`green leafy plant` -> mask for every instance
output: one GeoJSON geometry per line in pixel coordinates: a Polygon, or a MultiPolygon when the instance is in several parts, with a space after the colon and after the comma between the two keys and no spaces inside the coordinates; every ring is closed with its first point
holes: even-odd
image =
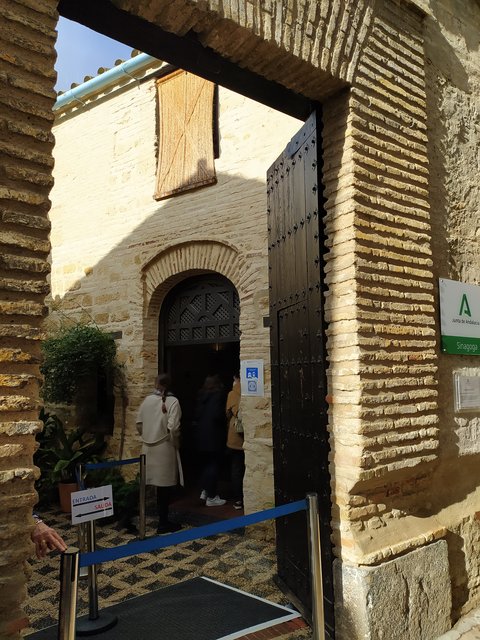
{"type": "Polygon", "coordinates": [[[56,415],[47,413],[43,409],[40,416],[44,423],[44,429],[37,437],[39,446],[34,456],[34,462],[40,468],[42,476],[37,483],[37,490],[41,499],[48,498],[48,494],[58,482],[76,482],[76,477],[75,473],[77,464],[82,464],[101,461],[106,444],[103,434],[90,435],[77,428],[67,432],[62,422],[56,415]]]}
{"type": "Polygon", "coordinates": [[[56,333],[46,339],[42,344],[43,361],[40,370],[44,377],[42,392],[43,399],[47,402],[57,404],[72,404],[82,382],[90,377],[98,375],[113,379],[115,370],[118,366],[116,359],[116,345],[112,336],[93,324],[76,323],[72,325],[60,327],[56,333]]]}

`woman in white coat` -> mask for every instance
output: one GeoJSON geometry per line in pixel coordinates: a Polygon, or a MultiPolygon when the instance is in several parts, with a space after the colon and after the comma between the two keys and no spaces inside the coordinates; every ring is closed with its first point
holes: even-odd
{"type": "Polygon", "coordinates": [[[142,451],[146,456],[146,484],[156,486],[157,490],[158,525],[157,534],[169,533],[179,530],[182,526],[168,521],[168,511],[172,488],[176,486],[179,481],[183,486],[183,477],[179,453],[181,408],[178,400],[170,391],[170,377],[166,374],[161,374],[156,378],[155,391],[148,395],[141,404],[136,421],[138,430],[143,442],[142,451]]]}

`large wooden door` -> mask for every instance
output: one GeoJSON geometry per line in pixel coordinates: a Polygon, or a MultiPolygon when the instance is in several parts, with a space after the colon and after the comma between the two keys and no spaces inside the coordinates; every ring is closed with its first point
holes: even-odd
{"type": "MultiPolygon", "coordinates": [[[[332,554],[330,535],[331,502],[328,463],[325,342],[324,335],[322,265],[322,190],[320,180],[321,148],[317,117],[314,112],[267,173],[268,209],[273,428],[275,491],[277,505],[304,498],[307,492],[316,491],[319,495],[321,525],[325,615],[328,635],[333,638],[333,613],[332,554]]],[[[311,598],[306,520],[305,513],[301,512],[277,520],[277,552],[278,576],[287,589],[311,612],[311,598]]]]}

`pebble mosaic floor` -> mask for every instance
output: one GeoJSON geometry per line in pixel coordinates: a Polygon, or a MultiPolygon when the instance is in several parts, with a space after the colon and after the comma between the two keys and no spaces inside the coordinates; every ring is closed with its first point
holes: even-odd
{"type": "MultiPolygon", "coordinates": [[[[266,542],[242,530],[202,539],[104,564],[97,568],[98,576],[99,609],[196,576],[205,576],[274,602],[286,605],[288,601],[285,596],[277,587],[273,579],[275,571],[275,552],[273,542],[266,542]]],[[[55,553],[42,560],[31,559],[32,573],[28,588],[29,595],[25,608],[31,624],[27,634],[57,623],[59,588],[59,555],[55,553]]],[[[96,530],[97,548],[113,547],[135,540],[135,536],[114,524],[102,524],[98,521],[96,530]]],[[[68,545],[77,546],[77,533],[70,523],[69,515],[54,510],[41,513],[44,520],[59,531],[68,545]]],[[[77,615],[88,613],[88,599],[87,578],[82,577],[79,581],[77,615]]],[[[276,636],[284,638],[311,638],[311,630],[307,627],[276,636]]],[[[147,515],[147,536],[155,534],[156,521],[151,515],[147,515]]]]}

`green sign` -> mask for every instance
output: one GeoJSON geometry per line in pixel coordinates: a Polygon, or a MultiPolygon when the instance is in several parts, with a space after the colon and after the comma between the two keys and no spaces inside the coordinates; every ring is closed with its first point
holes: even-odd
{"type": "Polygon", "coordinates": [[[442,351],[453,354],[480,355],[480,339],[476,338],[470,338],[458,336],[442,336],[441,341],[442,351]]]}
{"type": "Polygon", "coordinates": [[[442,351],[449,354],[480,355],[480,286],[443,279],[439,279],[441,327],[441,343],[442,351]]]}

